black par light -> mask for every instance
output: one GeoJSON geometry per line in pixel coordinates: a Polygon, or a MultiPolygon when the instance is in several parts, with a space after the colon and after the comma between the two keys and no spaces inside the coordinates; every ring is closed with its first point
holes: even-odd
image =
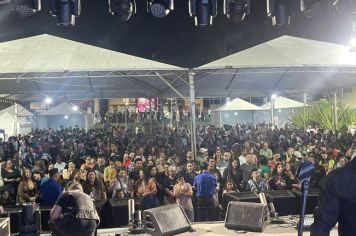
{"type": "Polygon", "coordinates": [[[289,0],[267,0],[267,14],[272,20],[272,25],[275,26],[282,26],[289,25],[290,23],[290,5],[289,0]]]}
{"type": "Polygon", "coordinates": [[[224,0],[224,15],[226,15],[228,19],[232,20],[233,21],[243,21],[246,16],[250,14],[250,0],[224,0]]]}
{"type": "Polygon", "coordinates": [[[167,16],[170,12],[170,11],[174,10],[174,1],[172,0],[147,0],[147,12],[154,17],[158,18],[162,18],[167,16]]]}
{"type": "Polygon", "coordinates": [[[190,16],[194,18],[195,24],[196,26],[200,27],[204,27],[210,25],[212,25],[213,21],[213,19],[217,14],[217,0],[189,0],[189,10],[190,16]]]}
{"type": "Polygon", "coordinates": [[[113,16],[117,16],[122,22],[127,21],[131,18],[130,17],[136,13],[136,4],[135,0],[109,0],[108,3],[109,7],[109,11],[113,16]]]}
{"type": "Polygon", "coordinates": [[[36,14],[36,12],[40,11],[41,9],[41,0],[16,0],[14,9],[16,13],[17,14],[22,17],[30,17],[36,14]]]}
{"type": "Polygon", "coordinates": [[[67,27],[74,26],[75,24],[75,18],[79,16],[81,12],[81,0],[50,0],[50,9],[51,15],[57,17],[57,24],[58,26],[67,27]]]}

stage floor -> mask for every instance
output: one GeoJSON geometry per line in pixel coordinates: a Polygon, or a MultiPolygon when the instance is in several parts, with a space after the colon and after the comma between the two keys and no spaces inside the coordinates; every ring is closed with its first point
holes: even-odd
{"type": "MultiPolygon", "coordinates": [[[[192,224],[192,228],[194,229],[194,232],[190,232],[179,234],[182,236],[190,236],[194,235],[203,236],[209,236],[234,235],[234,236],[238,235],[255,236],[259,235],[264,236],[280,235],[287,236],[297,236],[297,230],[293,224],[286,224],[274,225],[272,224],[268,225],[262,233],[248,232],[241,232],[233,230],[226,229],[223,222],[212,222],[210,223],[202,223],[192,224]]],[[[98,236],[116,236],[120,235],[121,236],[130,235],[127,228],[111,228],[107,229],[98,229],[98,236]]],[[[330,234],[330,236],[337,236],[338,234],[337,229],[334,229],[330,234]]],[[[305,231],[303,236],[308,236],[311,234],[307,231],[305,231]]],[[[149,235],[144,233],[142,234],[134,234],[140,236],[145,236],[149,235]]],[[[50,236],[50,234],[40,234],[46,236],[50,236]]]]}

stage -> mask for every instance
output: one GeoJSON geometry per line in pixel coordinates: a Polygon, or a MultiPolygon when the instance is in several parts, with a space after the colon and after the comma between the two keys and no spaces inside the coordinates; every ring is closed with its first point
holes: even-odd
{"type": "MultiPolygon", "coordinates": [[[[243,231],[241,232],[233,230],[226,229],[224,226],[224,222],[216,222],[202,223],[192,224],[192,229],[193,227],[194,232],[186,232],[179,235],[186,236],[198,235],[205,236],[236,235],[256,236],[257,235],[270,236],[274,235],[293,236],[297,236],[297,229],[293,226],[295,226],[294,221],[290,222],[285,224],[276,225],[278,224],[269,224],[262,233],[251,232],[247,232],[243,231]]],[[[103,236],[130,235],[127,228],[112,228],[108,229],[98,229],[98,236],[103,236]]],[[[330,236],[338,236],[337,228],[335,228],[330,234],[330,236]]],[[[311,234],[307,231],[305,231],[303,236],[308,236],[311,234]]],[[[140,236],[146,236],[150,234],[142,233],[144,234],[134,234],[140,236]]],[[[50,234],[40,234],[46,236],[50,236],[50,234]]]]}

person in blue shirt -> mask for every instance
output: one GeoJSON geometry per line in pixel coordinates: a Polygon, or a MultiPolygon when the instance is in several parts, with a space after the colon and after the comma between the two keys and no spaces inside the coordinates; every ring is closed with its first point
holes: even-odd
{"type": "Polygon", "coordinates": [[[213,221],[214,219],[214,200],[213,196],[215,192],[217,184],[217,181],[214,175],[209,172],[207,163],[204,162],[202,165],[202,170],[203,170],[201,174],[195,177],[194,182],[194,188],[196,189],[197,205],[197,215],[198,221],[213,221]]]}
{"type": "Polygon", "coordinates": [[[57,180],[58,176],[58,170],[59,169],[55,168],[49,171],[49,179],[45,182],[43,182],[40,186],[40,191],[42,199],[42,205],[54,205],[59,195],[63,192],[63,188],[62,187],[57,180]]]}

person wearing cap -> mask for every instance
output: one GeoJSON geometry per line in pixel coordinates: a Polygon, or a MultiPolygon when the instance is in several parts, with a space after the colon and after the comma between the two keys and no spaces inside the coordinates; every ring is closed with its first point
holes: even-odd
{"type": "Polygon", "coordinates": [[[58,183],[59,177],[59,173],[57,168],[56,168],[49,170],[49,179],[45,182],[40,185],[40,192],[42,200],[42,204],[45,205],[53,205],[56,201],[58,197],[63,191],[63,190],[62,186],[58,183]]]}
{"type": "Polygon", "coordinates": [[[184,178],[184,174],[183,172],[179,172],[176,177],[177,183],[174,185],[173,192],[176,199],[176,203],[181,205],[189,220],[192,222],[194,221],[194,213],[192,201],[191,197],[193,196],[193,192],[192,187],[190,184],[185,182],[184,178]]]}
{"type": "Polygon", "coordinates": [[[208,171],[208,164],[204,162],[202,165],[202,173],[195,177],[194,182],[194,188],[196,189],[197,203],[197,216],[198,220],[203,221],[213,221],[214,219],[214,198],[213,198],[217,184],[217,180],[216,180],[215,176],[208,171]]]}

